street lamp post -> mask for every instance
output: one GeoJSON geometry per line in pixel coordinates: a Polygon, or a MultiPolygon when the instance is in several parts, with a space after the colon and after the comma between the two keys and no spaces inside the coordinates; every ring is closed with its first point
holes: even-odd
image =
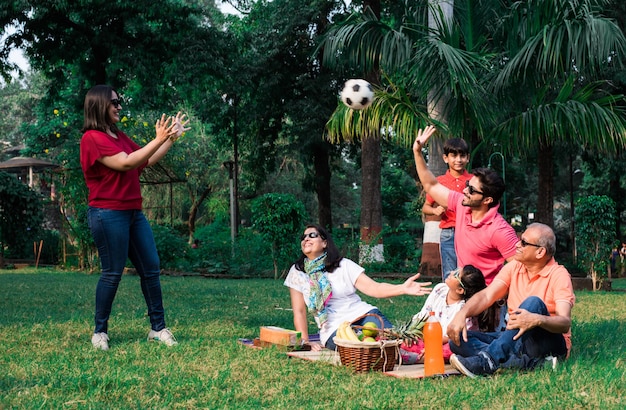
{"type": "MultiPolygon", "coordinates": [[[[488,167],[492,169],[492,158],[497,155],[500,156],[501,160],[502,172],[502,177],[506,188],[505,160],[504,155],[500,152],[494,152],[489,156],[488,163],[488,167]]],[[[503,216],[505,220],[506,218],[506,189],[503,195],[503,216]]]]}
{"type": "Polygon", "coordinates": [[[234,245],[235,239],[237,232],[236,204],[235,197],[235,189],[234,185],[235,165],[234,161],[227,161],[222,163],[228,170],[229,174],[230,196],[230,214],[231,236],[231,241],[233,248],[234,253],[234,245]]]}
{"type": "Polygon", "coordinates": [[[232,178],[234,186],[233,188],[234,194],[234,211],[235,219],[237,222],[235,226],[235,237],[238,233],[239,210],[238,201],[239,194],[238,193],[238,172],[239,168],[238,147],[238,106],[240,99],[236,94],[229,94],[227,93],[222,95],[222,100],[232,108],[233,120],[232,130],[233,146],[233,159],[232,178]]]}

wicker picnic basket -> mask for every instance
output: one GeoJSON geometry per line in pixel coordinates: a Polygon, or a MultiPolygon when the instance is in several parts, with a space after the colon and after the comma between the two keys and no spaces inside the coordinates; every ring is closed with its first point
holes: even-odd
{"type": "MultiPolygon", "coordinates": [[[[379,341],[373,342],[362,342],[352,341],[335,337],[333,340],[336,345],[340,358],[341,364],[352,369],[353,371],[358,373],[372,371],[392,371],[398,362],[401,340],[386,340],[384,334],[379,341]]],[[[371,314],[366,314],[356,319],[353,323],[367,316],[373,316],[377,317],[381,324],[378,329],[384,329],[384,323],[382,319],[379,315],[371,314]]],[[[354,328],[362,330],[363,326],[351,325],[354,328]]]]}

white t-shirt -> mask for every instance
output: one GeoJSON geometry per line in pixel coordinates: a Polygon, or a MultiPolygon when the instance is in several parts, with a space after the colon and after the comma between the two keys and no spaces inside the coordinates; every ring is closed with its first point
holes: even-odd
{"type": "MultiPolygon", "coordinates": [[[[332,272],[326,273],[332,289],[332,295],[326,307],[328,314],[328,320],[324,323],[320,329],[320,341],[324,346],[331,335],[345,320],[350,322],[376,308],[376,307],[365,302],[356,294],[356,289],[354,285],[358,277],[364,272],[364,268],[349,259],[343,258],[338,267],[332,272]]],[[[284,285],[301,292],[307,301],[310,291],[309,280],[308,276],[305,272],[297,270],[293,264],[284,282],[284,285]]]]}
{"type": "MultiPolygon", "coordinates": [[[[464,300],[448,305],[447,302],[447,296],[450,289],[445,283],[438,283],[433,289],[426,300],[422,309],[413,317],[421,317],[428,316],[430,311],[434,311],[437,318],[442,326],[443,336],[447,336],[446,333],[447,327],[454,317],[461,309],[465,303],[464,300]]],[[[466,325],[468,330],[478,330],[476,323],[472,318],[466,318],[466,325]]]]}

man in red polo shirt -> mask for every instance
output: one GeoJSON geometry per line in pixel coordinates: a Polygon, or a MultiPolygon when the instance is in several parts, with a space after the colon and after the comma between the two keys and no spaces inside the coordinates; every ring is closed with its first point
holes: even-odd
{"type": "Polygon", "coordinates": [[[489,286],[506,261],[512,261],[515,254],[518,238],[515,231],[498,212],[499,202],[504,192],[505,186],[501,177],[493,170],[486,168],[480,168],[472,170],[473,176],[467,181],[462,193],[455,192],[441,184],[427,166],[421,152],[422,148],[435,131],[435,127],[431,126],[419,131],[413,146],[414,157],[418,176],[426,192],[440,205],[456,213],[455,232],[455,249],[457,257],[457,266],[473,265],[481,270],[489,286]]]}

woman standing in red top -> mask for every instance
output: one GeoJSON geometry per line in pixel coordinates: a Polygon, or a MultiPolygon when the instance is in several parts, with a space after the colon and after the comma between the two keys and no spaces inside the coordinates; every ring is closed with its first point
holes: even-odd
{"type": "Polygon", "coordinates": [[[96,290],[95,330],[91,341],[96,349],[109,350],[108,323],[113,301],[117,291],[127,259],[129,257],[140,277],[142,290],[148,309],[151,325],[148,340],[158,341],[170,346],[177,343],[170,330],[166,328],[160,281],[160,262],[151,228],[142,211],[142,201],[139,179],[140,174],[145,167],[153,165],[164,157],[176,139],[186,130],[185,125],[189,122],[179,113],[174,117],[162,116],[156,123],[156,137],[142,148],[117,128],[116,123],[120,121],[121,102],[118,92],[108,85],[97,85],[88,91],[85,98],[83,134],[80,145],[80,161],[89,193],[88,223],[98,250],[101,263],[101,274],[96,290]]]}

